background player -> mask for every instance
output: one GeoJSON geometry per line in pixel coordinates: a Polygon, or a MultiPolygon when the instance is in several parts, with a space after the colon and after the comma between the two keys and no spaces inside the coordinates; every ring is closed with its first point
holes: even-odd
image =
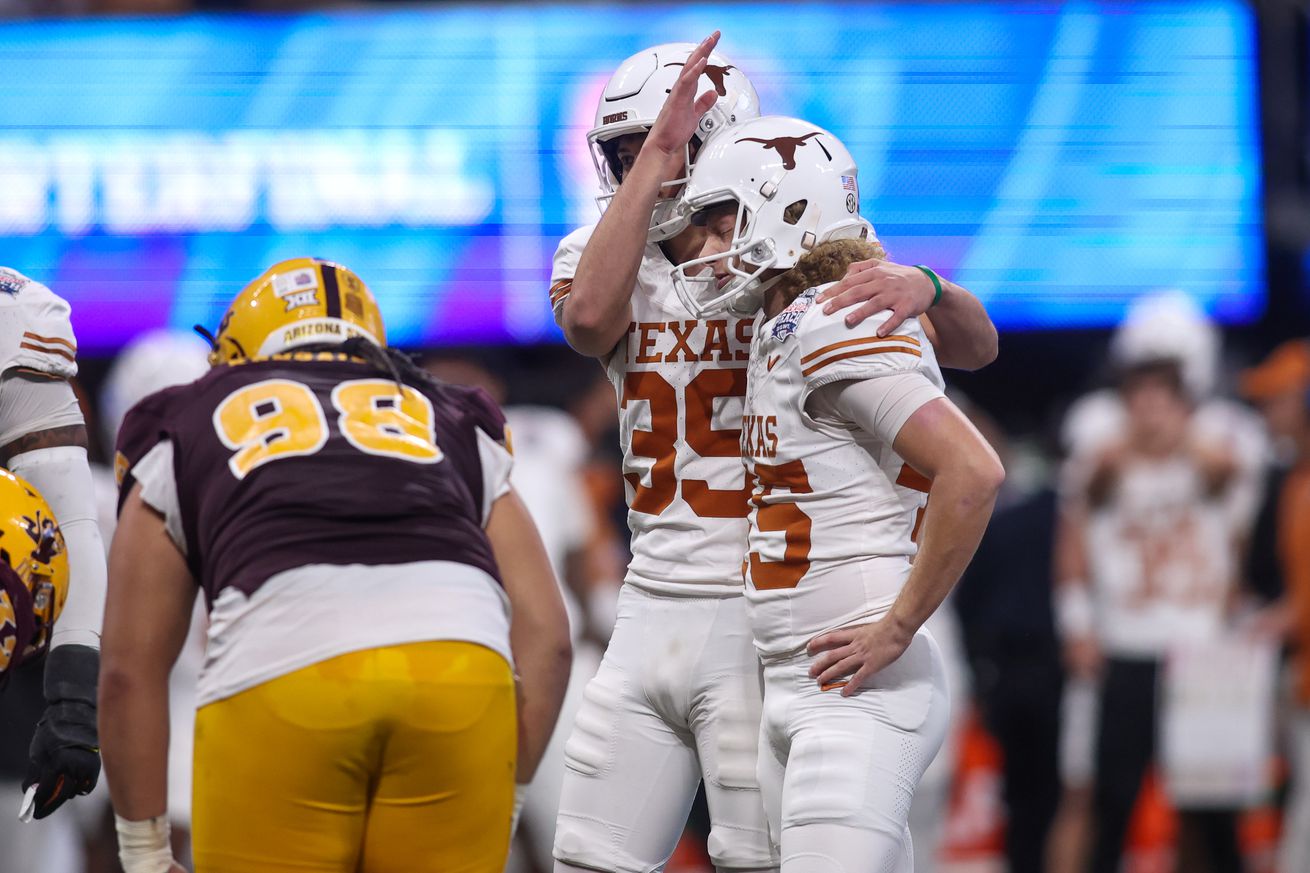
{"type": "Polygon", "coordinates": [[[131,410],[119,434],[122,511],[111,554],[112,592],[106,618],[102,710],[105,757],[127,873],[170,869],[165,811],[168,673],[186,632],[197,582],[210,606],[209,646],[198,693],[193,851],[198,870],[500,871],[508,848],[517,754],[518,781],[527,782],[553,727],[570,664],[567,622],[546,554],[522,504],[507,482],[511,464],[502,415],[480,391],[442,385],[387,349],[377,303],[358,276],[328,261],[301,259],[279,263],[245,289],[228,310],[214,343],[213,370],[195,383],[158,392],[131,410]],[[523,676],[516,720],[511,647],[523,676]]]}
{"type": "MultiPolygon", "coordinates": [[[[752,319],[731,313],[703,319],[677,299],[672,283],[672,266],[698,255],[705,233],[667,200],[675,196],[701,137],[757,113],[755,91],[726,59],[714,54],[717,33],[698,46],[660,46],[626,60],[607,85],[589,140],[600,150],[603,184],[620,183],[597,227],[577,230],[559,245],[552,275],[552,300],[556,318],[574,349],[600,358],[618,394],[633,553],[614,636],[567,746],[568,764],[556,840],[557,869],[648,870],[662,865],[672,850],[699,778],[703,775],[711,817],[710,856],[719,868],[748,869],[772,865],[754,782],[754,736],[758,719],[758,668],[740,595],[749,490],[739,459],[740,417],[752,319]]],[[[982,366],[995,355],[995,330],[973,295],[947,282],[941,306],[953,365],[982,366]]],[[[869,270],[837,304],[878,297],[900,312],[921,312],[935,297],[932,282],[919,270],[893,265],[869,270]]]]}
{"type": "Polygon", "coordinates": [[[763,116],[708,141],[683,195],[692,210],[708,210],[706,256],[678,269],[678,288],[690,307],[699,302],[688,278],[697,267],[711,261],[714,281],[694,283],[712,301],[745,312],[763,302],[752,347],[742,447],[754,479],[746,595],[765,682],[759,778],[784,873],[914,869],[907,815],[915,787],[944,738],[949,706],[941,656],[923,625],[957,581],[981,538],[1005,472],[988,444],[944,394],[931,342],[916,318],[905,319],[895,334],[880,336],[874,320],[853,329],[814,303],[821,287],[842,278],[851,262],[885,256],[851,197],[857,167],[845,148],[831,133],[795,119],[763,116]],[[811,140],[821,147],[788,157],[776,144],[811,140]]]}
{"type": "MultiPolygon", "coordinates": [[[[97,528],[93,488],[87,461],[87,435],[82,413],[69,381],[77,374],[76,341],[71,327],[68,304],[44,286],[11,269],[0,267],[0,465],[22,477],[46,499],[59,521],[68,550],[70,577],[68,600],[50,639],[51,650],[45,661],[45,709],[32,740],[29,767],[22,787],[29,792],[24,813],[40,820],[72,797],[93,790],[99,775],[95,714],[99,635],[105,592],[104,548],[97,528]]],[[[11,843],[26,844],[28,837],[15,835],[11,843]]]]}

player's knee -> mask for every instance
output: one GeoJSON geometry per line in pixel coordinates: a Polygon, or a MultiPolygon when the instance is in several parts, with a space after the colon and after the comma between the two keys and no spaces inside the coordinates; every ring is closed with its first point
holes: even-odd
{"type": "Polygon", "coordinates": [[[787,849],[781,861],[786,873],[853,873],[857,871],[886,871],[890,873],[913,873],[911,846],[907,829],[827,824],[818,824],[785,829],[787,849]]]}
{"type": "Polygon", "coordinates": [[[579,866],[567,861],[555,859],[553,867],[553,873],[598,873],[597,869],[588,867],[579,866]]]}
{"type": "Polygon", "coordinates": [[[586,871],[590,873],[639,873],[650,868],[642,865],[619,850],[619,841],[616,834],[603,823],[592,819],[561,813],[556,829],[553,853],[556,862],[555,871],[586,871]]]}
{"type": "Polygon", "coordinates": [[[761,820],[757,825],[749,827],[730,827],[715,823],[707,839],[707,852],[719,873],[753,873],[757,871],[776,871],[778,864],[777,855],[768,836],[767,829],[761,820]]]}
{"type": "MultiPolygon", "coordinates": [[[[787,873],[853,873],[857,868],[847,866],[838,858],[830,854],[817,852],[800,852],[788,855],[786,859],[787,873]]],[[[870,867],[866,869],[877,869],[870,867]]]]}

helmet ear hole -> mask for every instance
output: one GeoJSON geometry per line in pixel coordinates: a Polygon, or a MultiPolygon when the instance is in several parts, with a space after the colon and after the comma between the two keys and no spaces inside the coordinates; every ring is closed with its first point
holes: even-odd
{"type": "Polygon", "coordinates": [[[784,209],[783,220],[787,225],[797,225],[806,211],[808,200],[802,199],[793,202],[784,209]]]}

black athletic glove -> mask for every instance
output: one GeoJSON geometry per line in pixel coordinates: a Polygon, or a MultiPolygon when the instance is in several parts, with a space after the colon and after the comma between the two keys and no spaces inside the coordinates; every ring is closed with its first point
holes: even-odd
{"type": "Polygon", "coordinates": [[[67,645],[51,650],[45,662],[44,689],[47,705],[31,742],[28,772],[23,784],[24,792],[35,783],[35,819],[45,818],[72,797],[89,793],[96,785],[100,770],[100,760],[97,734],[96,698],[99,661],[99,651],[88,646],[67,645]]]}

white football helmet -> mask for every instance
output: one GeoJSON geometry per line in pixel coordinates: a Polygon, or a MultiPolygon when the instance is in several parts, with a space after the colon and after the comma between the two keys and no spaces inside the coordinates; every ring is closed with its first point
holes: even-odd
{"type": "MultiPolygon", "coordinates": [[[[586,136],[602,192],[596,200],[603,210],[614,196],[622,174],[616,151],[618,138],[627,134],[648,132],[654,124],[674,83],[696,45],[691,43],[669,43],[648,48],[623,61],[607,83],[596,112],[595,126],[586,136]]],[[[719,97],[700,122],[698,136],[702,140],[718,128],[759,116],[759,101],[754,87],[743,73],[725,57],[713,52],[699,81],[698,94],[713,88],[719,97]]],[[[687,216],[678,214],[679,199],[658,200],[652,219],[649,240],[656,242],[671,238],[687,226],[687,216]]],[[[688,147],[682,178],[665,181],[664,186],[682,185],[687,181],[693,161],[688,147]]]]}
{"type": "Polygon", "coordinates": [[[758,309],[764,292],[774,281],[760,281],[765,270],[793,268],[803,255],[821,243],[839,238],[876,239],[872,225],[860,216],[856,163],[844,145],[832,133],[800,119],[767,115],[716,133],[704,145],[681,197],[690,216],[713,206],[736,202],[737,212],[736,232],[727,252],[691,260],[675,268],[675,288],[683,304],[698,318],[726,310],[746,315],[758,309]],[[720,288],[706,266],[726,257],[732,277],[720,288]],[[789,216],[788,207],[799,204],[789,216]]]}
{"type": "Polygon", "coordinates": [[[136,336],[116,357],[107,374],[99,395],[101,413],[100,422],[104,444],[112,448],[116,442],[119,428],[128,411],[145,397],[165,388],[190,382],[203,376],[210,369],[208,361],[209,347],[196,333],[166,328],[161,328],[136,336]]]}
{"type": "Polygon", "coordinates": [[[1171,290],[1150,294],[1133,301],[1110,342],[1111,360],[1117,368],[1123,369],[1154,360],[1173,360],[1178,362],[1186,389],[1193,400],[1201,400],[1214,392],[1221,351],[1221,338],[1212,320],[1194,300],[1181,290],[1171,290]]]}

